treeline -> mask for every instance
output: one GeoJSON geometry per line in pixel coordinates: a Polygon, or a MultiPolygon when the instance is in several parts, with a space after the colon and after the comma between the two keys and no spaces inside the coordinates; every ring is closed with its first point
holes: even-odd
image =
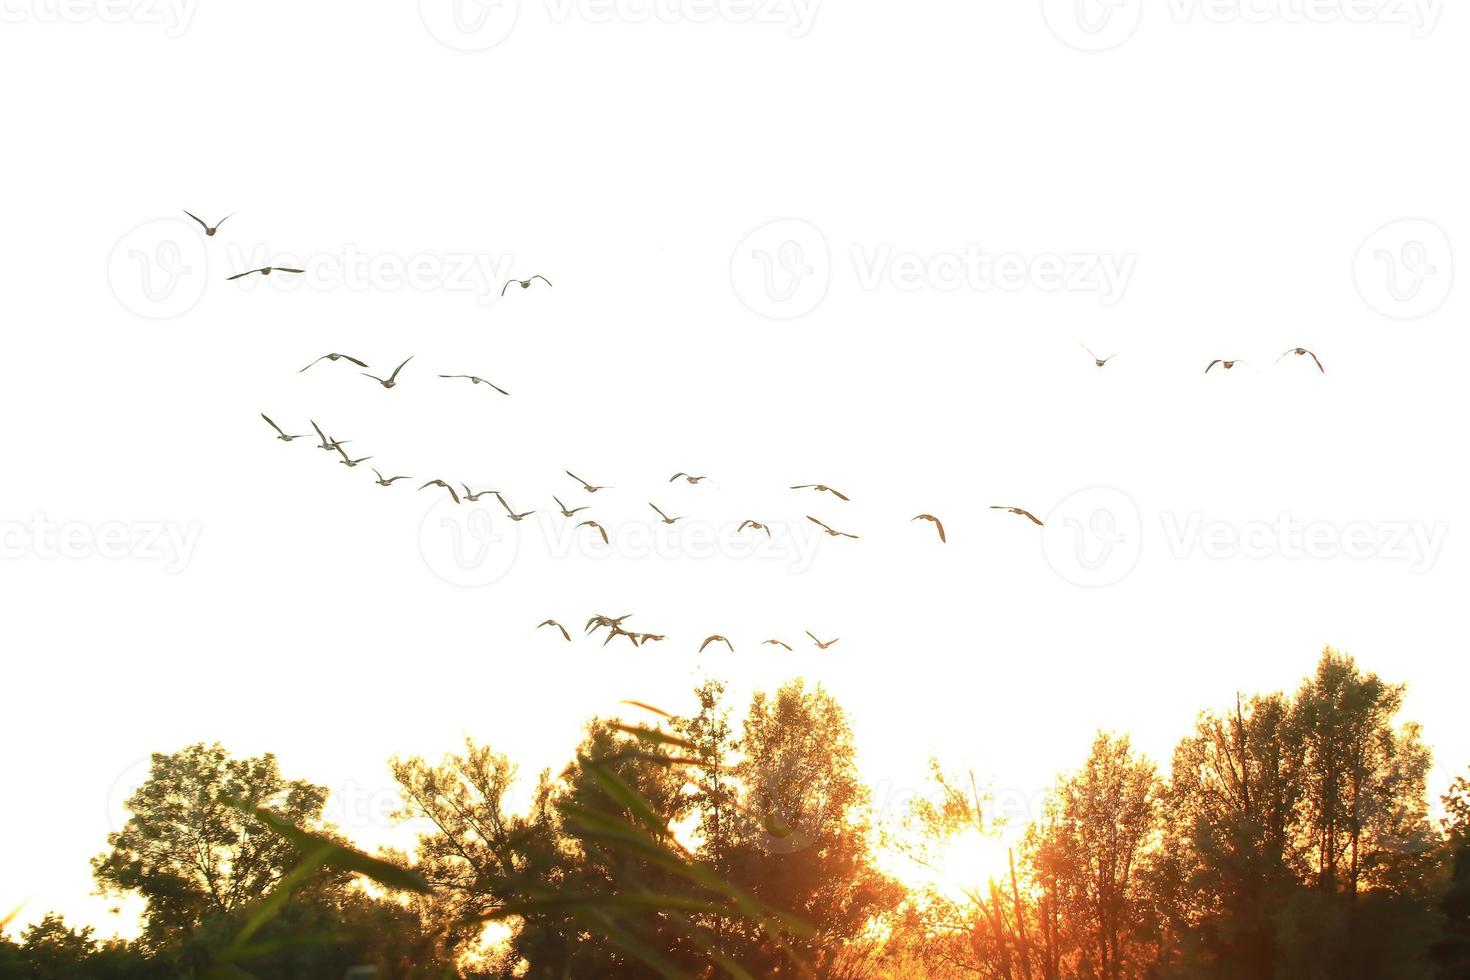
{"type": "Polygon", "coordinates": [[[532,778],[529,802],[511,804],[522,779],[513,761],[474,741],[442,760],[392,759],[404,806],[398,816],[423,829],[413,855],[356,856],[324,820],[325,788],[282,777],[272,756],[241,760],[206,744],[154,757],[149,778],[128,803],[132,816],[93,865],[101,889],[145,900],[145,932],[136,942],[103,942],[50,916],[0,947],[0,979],[71,980],[195,977],[311,978],[681,977],[1003,978],[1007,980],[1123,980],[1127,978],[1470,978],[1470,782],[1458,780],[1435,821],[1425,791],[1431,760],[1416,726],[1398,721],[1404,692],[1329,649],[1295,693],[1237,697],[1227,710],[1202,714],[1163,772],[1122,737],[1100,733],[1081,769],[1059,778],[1002,871],[981,887],[907,889],[879,869],[879,846],[930,862],[957,833],[995,834],[995,813],[983,788],[934,768],[933,792],[913,806],[902,830],[881,834],[843,710],[825,691],[796,682],[754,697],[737,726],[718,681],[699,686],[695,714],[676,717],[637,706],[638,723],[593,719],[568,766],[532,778]]]}

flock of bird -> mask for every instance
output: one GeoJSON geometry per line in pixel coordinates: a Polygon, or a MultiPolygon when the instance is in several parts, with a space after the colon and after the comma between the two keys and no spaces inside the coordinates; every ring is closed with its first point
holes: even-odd
{"type": "MultiPolygon", "coordinates": [[[[584,635],[592,636],[605,627],[610,631],[601,645],[606,646],[619,637],[627,638],[635,649],[647,643],[665,641],[667,635],[627,630],[621,625],[633,616],[633,613],[615,617],[598,614],[589,619],[585,626],[584,635]]],[[[701,653],[711,645],[724,644],[731,654],[735,652],[735,646],[729,638],[721,634],[714,634],[705,638],[698,649],[701,653]]],[[[555,619],[547,619],[538,625],[535,629],[552,628],[560,632],[566,642],[572,642],[572,637],[568,629],[555,619]]],[[[807,629],[806,634],[818,650],[826,651],[840,641],[840,637],[825,642],[807,629]]],[[[776,646],[791,652],[794,647],[780,639],[773,638],[763,641],[760,645],[776,646]]]]}
{"type": "MultiPolygon", "coordinates": [[[[475,490],[461,481],[458,486],[440,477],[423,482],[417,490],[442,489],[456,505],[493,495],[512,522],[520,522],[538,513],[534,510],[517,511],[500,489],[475,490]]],[[[615,618],[599,615],[589,620],[584,631],[589,636],[604,628],[609,629],[604,645],[619,637],[626,637],[634,647],[667,639],[664,635],[623,629],[630,614],[615,618]]],[[[361,369],[360,373],[388,391],[398,386],[400,374],[415,356],[405,357],[386,378],[370,373],[368,362],[348,354],[332,351],[315,358],[296,373],[304,373],[322,362],[346,361],[361,369]]],[[[344,448],[350,441],[329,436],[315,420],[309,420],[321,450],[340,454],[340,464],[352,469],[373,459],[373,455],[354,457],[344,448]]],[[[790,490],[827,494],[845,503],[852,498],[823,482],[791,485],[790,490]]],[[[805,518],[829,537],[858,540],[859,535],[838,529],[809,513],[805,518]]],[[[484,384],[505,397],[509,391],[480,376],[468,374],[438,374],[438,379],[467,380],[473,385],[484,384]]],[[[267,266],[231,275],[231,281],[254,275],[269,276],[275,273],[303,273],[303,269],[267,266]]],[[[990,509],[1025,518],[1040,528],[1045,523],[1028,509],[1011,505],[991,505],[990,509]]],[[[946,530],[940,517],[924,512],[910,519],[931,524],[941,544],[947,543],[946,530]]],[[[773,535],[769,524],[749,518],[738,525],[736,533],[764,533],[768,539],[773,535]]],[[[589,495],[616,488],[592,483],[567,469],[564,473],[589,495]]],[[[263,412],[261,416],[283,443],[314,436],[289,433],[263,412]]],[[[1326,371],[1316,353],[1298,346],[1283,353],[1276,363],[1290,356],[1310,358],[1322,374],[1326,371]]],[[[211,225],[187,210],[183,212],[202,227],[206,237],[214,237],[231,214],[211,225]]],[[[576,524],[599,535],[606,545],[612,544],[606,527],[590,517],[576,524]]],[[[404,475],[386,476],[379,470],[371,467],[377,486],[387,487],[414,478],[404,475]]],[[[550,288],[552,282],[539,274],[526,279],[508,279],[501,293],[502,297],[513,284],[527,290],[538,278],[550,288]]],[[[590,506],[568,507],[559,497],[551,495],[562,518],[573,519],[590,506]]],[[[647,502],[661,524],[672,526],[687,518],[671,516],[652,501],[647,502]]],[[[680,471],[668,479],[669,484],[682,480],[696,486],[707,481],[708,477],[680,471]]],[[[712,634],[701,643],[699,650],[722,643],[733,653],[735,645],[723,634],[712,634]]],[[[1244,360],[1216,358],[1204,369],[1207,375],[1217,364],[1229,372],[1244,360]]],[[[535,629],[554,627],[570,643],[571,633],[555,619],[547,619],[535,629]]],[[[1082,344],[1098,369],[1105,367],[1117,354],[1101,357],[1082,344]]],[[[828,650],[838,640],[822,641],[808,630],[807,634],[819,650],[828,650]]],[[[784,640],[771,638],[761,644],[793,650],[784,640]]]]}

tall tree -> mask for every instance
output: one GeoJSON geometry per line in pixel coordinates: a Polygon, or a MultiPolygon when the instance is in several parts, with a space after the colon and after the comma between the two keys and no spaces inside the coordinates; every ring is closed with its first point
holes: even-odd
{"type": "MultiPolygon", "coordinates": [[[[105,892],[137,892],[145,901],[145,939],[153,948],[183,943],[206,917],[230,914],[263,897],[303,857],[299,849],[232,805],[231,801],[268,808],[296,826],[319,828],[328,790],[305,781],[284,779],[272,754],[243,759],[232,758],[221,745],[200,743],[171,754],[153,754],[148,778],[126,803],[131,815],[122,829],[109,835],[110,850],[93,860],[94,875],[105,892]]],[[[342,877],[323,871],[301,895],[337,885],[342,877]]]]}

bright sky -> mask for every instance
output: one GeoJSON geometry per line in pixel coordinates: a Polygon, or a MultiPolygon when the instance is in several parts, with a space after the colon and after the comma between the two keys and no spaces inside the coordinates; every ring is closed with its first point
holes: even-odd
{"type": "MultiPolygon", "coordinates": [[[[1466,293],[1453,254],[1470,233],[1460,98],[1467,81],[1465,12],[1446,10],[1429,31],[1396,22],[1300,21],[1291,2],[1218,23],[1187,3],[1151,4],[1130,38],[1128,2],[1088,35],[1051,4],[904,4],[756,5],[791,20],[740,22],[735,4],[661,3],[523,0],[504,40],[486,51],[457,51],[441,4],[216,4],[169,23],[57,20],[54,2],[6,3],[0,47],[9,147],[3,219],[6,457],[0,587],[8,614],[0,725],[9,775],[0,846],[0,905],[128,930],[91,891],[90,866],[154,752],[212,739],[334,788],[334,815],[367,846],[391,839],[389,755],[453,751],[469,733],[537,769],[566,761],[584,719],[631,697],[686,711],[701,671],[729,679],[736,704],[797,674],[826,685],[853,715],[864,771],[887,813],[924,785],[928,756],[978,775],[1024,816],[1057,771],[1080,764],[1096,728],[1124,730],[1161,762],[1201,709],[1298,682],[1327,643],[1412,688],[1407,708],[1437,752],[1436,790],[1470,761],[1462,608],[1469,577],[1466,472],[1454,426],[1465,417],[1466,293]],[[668,641],[642,649],[563,641],[536,623],[623,614],[668,641]],[[511,527],[492,497],[456,509],[417,484],[434,477],[502,491],[533,518],[511,527]],[[300,433],[312,418],[371,462],[350,470],[308,442],[275,442],[259,412],[300,433]],[[386,369],[415,354],[391,392],[343,362],[296,370],[332,350],[386,369]],[[610,529],[616,554],[554,514],[553,493],[610,529]],[[309,269],[298,280],[224,277],[272,261],[309,269]],[[733,528],[747,518],[771,525],[773,539],[756,552],[733,528]],[[689,521],[655,534],[650,501],[689,521]],[[239,211],[206,241],[181,208],[211,221],[239,211]],[[1021,505],[1049,522],[1044,530],[990,505],[1021,505]],[[809,513],[862,540],[818,538],[809,513]],[[731,637],[737,653],[695,650],[713,632],[731,637]],[[1325,377],[1305,358],[1274,359],[1299,344],[1322,356],[1325,377]],[[504,279],[539,274],[544,282],[497,297],[504,279]],[[435,378],[478,373],[512,393],[435,378]],[[828,482],[852,502],[785,488],[828,482]],[[375,487],[369,465],[417,479],[375,487]],[[679,469],[712,477],[699,487],[666,482],[679,469]],[[588,496],[563,473],[616,488],[588,496]],[[1078,344],[1118,358],[1098,371],[1078,344]],[[912,516],[941,516],[949,543],[912,516]],[[803,630],[841,643],[815,652],[803,630]]],[[[509,4],[461,43],[495,40],[509,4]]]]}

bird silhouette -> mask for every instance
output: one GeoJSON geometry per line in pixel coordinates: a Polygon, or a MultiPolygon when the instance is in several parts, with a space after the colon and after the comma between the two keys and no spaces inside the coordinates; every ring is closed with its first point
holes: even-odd
{"type": "Polygon", "coordinates": [[[837,638],[830,641],[822,641],[809,631],[805,631],[819,649],[824,650],[828,649],[841,639],[837,638]]]}
{"type": "Polygon", "coordinates": [[[566,518],[572,518],[582,510],[591,509],[587,506],[583,506],[574,508],[569,508],[557,497],[553,495],[554,500],[560,509],[562,516],[566,518]]]}
{"type": "Polygon", "coordinates": [[[830,493],[839,499],[848,502],[850,498],[842,493],[828,486],[821,484],[814,484],[812,485],[800,485],[789,487],[793,490],[811,489],[818,493],[825,492],[830,493]]]}
{"type": "Polygon", "coordinates": [[[623,622],[634,614],[625,614],[619,617],[609,617],[605,615],[597,614],[588,620],[584,632],[588,635],[593,635],[598,629],[606,627],[620,627],[623,622]]]}
{"type": "Polygon", "coordinates": [[[340,359],[345,359],[362,368],[366,368],[370,365],[359,359],[345,354],[333,352],[322,356],[316,359],[298,371],[298,373],[303,373],[307,370],[323,360],[336,361],[340,359]]]}
{"type": "Polygon", "coordinates": [[[1084,345],[1080,345],[1093,359],[1096,367],[1101,368],[1105,366],[1107,362],[1117,356],[1116,353],[1105,358],[1100,358],[1092,351],[1084,345]]]}
{"type": "Polygon", "coordinates": [[[396,379],[399,373],[406,364],[413,359],[413,355],[409,355],[392,373],[388,379],[384,380],[366,372],[361,372],[366,376],[371,378],[376,381],[385,389],[393,389],[397,384],[396,379]]]}
{"type": "Polygon", "coordinates": [[[946,542],[946,537],[944,527],[942,523],[937,517],[927,514],[920,514],[913,518],[914,521],[921,520],[925,520],[933,523],[938,533],[939,538],[942,544],[946,542]]]}
{"type": "Polygon", "coordinates": [[[566,628],[553,619],[549,619],[538,625],[537,629],[549,626],[552,626],[559,630],[567,642],[571,641],[570,635],[566,628]]]}
{"type": "Polygon", "coordinates": [[[399,480],[411,479],[411,477],[405,476],[395,476],[391,478],[384,478],[380,472],[373,468],[373,471],[377,478],[375,482],[381,486],[390,486],[395,482],[399,480]]]}
{"type": "Polygon", "coordinates": [[[476,492],[472,491],[466,484],[461,483],[464,493],[464,499],[470,502],[477,502],[481,497],[498,493],[498,491],[488,490],[476,492]]]}
{"type": "Polygon", "coordinates": [[[228,218],[233,216],[234,212],[221,219],[213,226],[211,226],[197,216],[186,210],[182,211],[198,223],[203,229],[206,237],[214,237],[220,227],[228,218]]]}
{"type": "Polygon", "coordinates": [[[346,444],[351,440],[335,440],[328,437],[314,420],[310,420],[312,425],[321,441],[320,448],[326,451],[338,451],[342,445],[346,444]]]}
{"type": "Polygon", "coordinates": [[[827,534],[832,537],[844,537],[852,539],[858,539],[858,535],[837,531],[811,515],[807,515],[808,520],[824,529],[827,534]]]}
{"type": "Polygon", "coordinates": [[[649,506],[659,515],[663,524],[668,525],[673,525],[685,518],[671,518],[660,509],[656,504],[649,502],[649,506]]]}
{"type": "Polygon", "coordinates": [[[1043,522],[1030,512],[1022,508],[1003,505],[992,505],[990,509],[1002,510],[1017,515],[1026,517],[1038,526],[1044,526],[1043,522]]]}
{"type": "Polygon", "coordinates": [[[369,456],[357,459],[353,459],[344,451],[339,443],[337,450],[342,457],[341,464],[350,468],[355,467],[360,463],[368,460],[374,457],[369,456]]]}
{"type": "Polygon", "coordinates": [[[260,415],[278,434],[276,438],[287,443],[299,438],[309,438],[309,435],[291,435],[284,432],[276,423],[263,413],[260,415]]]}
{"type": "Polygon", "coordinates": [[[506,501],[500,493],[495,493],[496,497],[506,511],[510,519],[515,522],[519,522],[535,513],[535,510],[522,513],[516,513],[506,501]]]}
{"type": "Polygon", "coordinates": [[[486,384],[491,388],[505,396],[509,396],[509,392],[489,381],[480,377],[471,375],[446,375],[442,374],[437,377],[445,379],[468,379],[474,384],[486,384]]]}
{"type": "Polygon", "coordinates": [[[712,643],[722,642],[726,644],[731,653],[735,652],[733,645],[729,639],[721,635],[711,635],[703,641],[699,649],[701,653],[712,643]]]}
{"type": "Polygon", "coordinates": [[[599,532],[605,544],[610,545],[609,537],[605,528],[597,522],[592,520],[587,520],[577,525],[577,527],[591,527],[599,532]]]}
{"type": "Polygon", "coordinates": [[[543,276],[539,275],[535,275],[528,279],[524,280],[512,279],[507,281],[503,287],[501,296],[503,297],[511,284],[518,284],[524,289],[528,289],[534,279],[540,279],[550,287],[552,284],[543,276]]]}
{"type": "Polygon", "coordinates": [[[1238,359],[1233,360],[1215,359],[1207,367],[1204,373],[1208,374],[1211,369],[1217,364],[1222,365],[1225,370],[1232,370],[1237,364],[1246,363],[1242,360],[1238,359]]]}
{"type": "Polygon", "coordinates": [[[1321,373],[1325,374],[1325,369],[1317,355],[1311,351],[1300,347],[1288,350],[1278,358],[1277,363],[1288,356],[1310,356],[1318,368],[1321,373]]]}
{"type": "Polygon", "coordinates": [[[683,477],[688,484],[695,485],[708,479],[706,476],[696,476],[682,472],[673,475],[668,482],[672,483],[683,477]]]}
{"type": "Polygon", "coordinates": [[[441,479],[433,479],[422,485],[419,489],[420,491],[432,486],[436,486],[444,488],[449,494],[455,504],[460,504],[460,497],[454,488],[447,482],[441,479]]]}
{"type": "Polygon", "coordinates": [[[566,469],[566,474],[581,484],[586,491],[590,493],[595,493],[600,490],[613,489],[612,487],[593,485],[572,473],[566,469]]]}
{"type": "Polygon", "coordinates": [[[754,520],[745,520],[737,529],[737,533],[741,532],[747,528],[757,531],[764,531],[770,539],[771,533],[769,526],[754,520]]]}
{"type": "Polygon", "coordinates": [[[793,649],[790,645],[778,639],[768,639],[761,644],[764,645],[773,645],[780,646],[789,652],[793,649]]]}
{"type": "Polygon", "coordinates": [[[269,267],[269,266],[251,270],[228,277],[226,281],[233,281],[253,274],[257,274],[268,277],[274,272],[299,274],[304,273],[305,270],[297,268],[279,267],[269,267]]]}
{"type": "Polygon", "coordinates": [[[640,646],[647,643],[664,641],[668,638],[664,635],[649,633],[636,633],[632,634],[635,646],[640,646]]]}

